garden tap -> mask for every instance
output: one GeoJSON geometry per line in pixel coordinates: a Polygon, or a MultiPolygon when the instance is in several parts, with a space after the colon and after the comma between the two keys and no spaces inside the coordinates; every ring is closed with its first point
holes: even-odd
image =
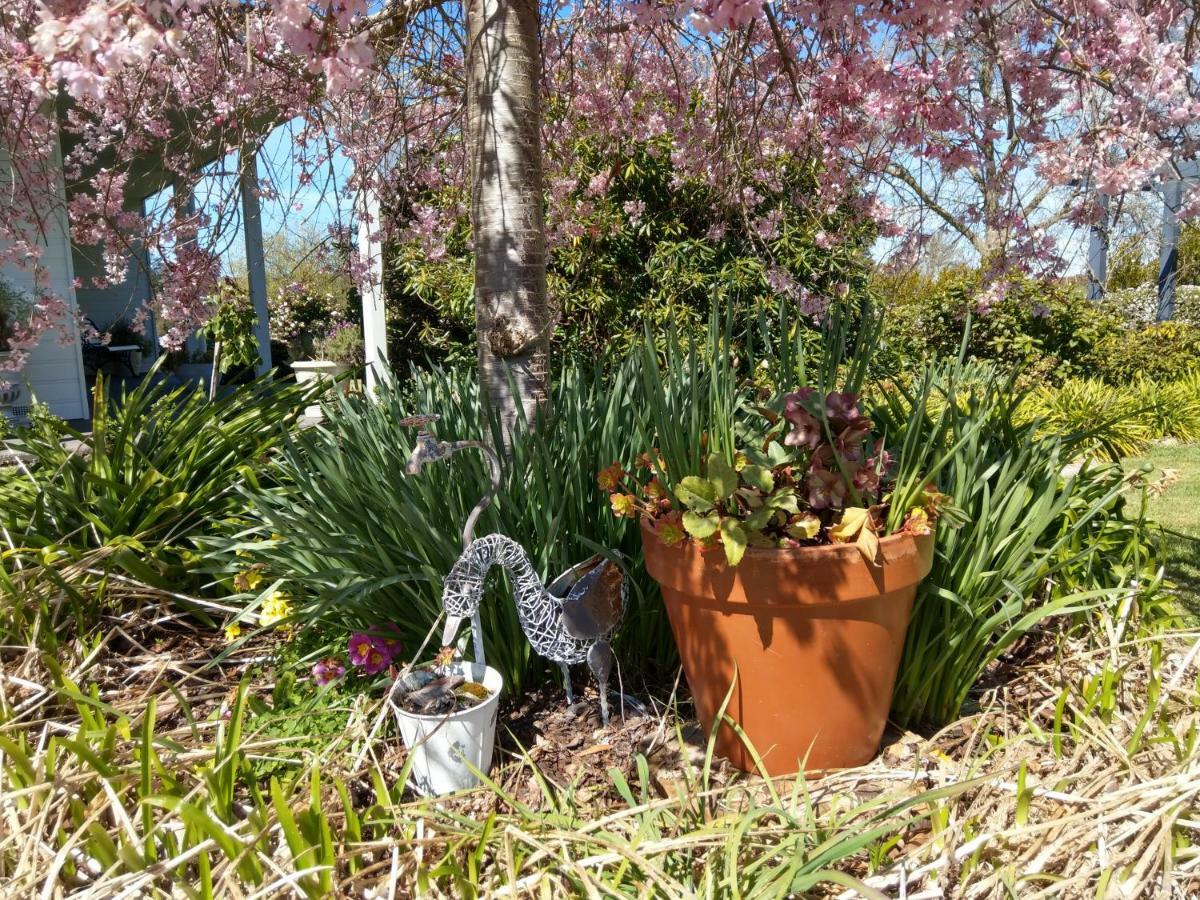
{"type": "Polygon", "coordinates": [[[451,452],[450,445],[446,442],[438,441],[431,432],[422,429],[417,436],[415,446],[405,467],[405,475],[418,475],[424,464],[442,459],[451,452]]]}

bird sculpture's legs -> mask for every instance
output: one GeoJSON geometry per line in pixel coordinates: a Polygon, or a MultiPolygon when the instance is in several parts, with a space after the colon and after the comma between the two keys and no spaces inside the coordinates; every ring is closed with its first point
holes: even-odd
{"type": "Polygon", "coordinates": [[[567,663],[558,663],[563,674],[566,697],[568,707],[572,706],[575,702],[572,687],[570,669],[567,663]]]}
{"type": "Polygon", "coordinates": [[[593,644],[589,649],[587,655],[587,662],[598,683],[601,707],[602,724],[607,727],[609,718],[607,683],[614,664],[614,654],[609,644],[602,640],[593,644]]]}

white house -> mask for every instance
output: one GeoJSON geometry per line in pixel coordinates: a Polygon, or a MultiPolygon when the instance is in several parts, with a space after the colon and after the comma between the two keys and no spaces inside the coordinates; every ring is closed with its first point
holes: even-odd
{"type": "MultiPolygon", "coordinates": [[[[0,409],[9,417],[25,415],[33,402],[45,403],[53,413],[70,420],[89,417],[89,399],[77,318],[87,319],[103,332],[119,319],[129,319],[150,299],[152,290],[146,264],[131,258],[124,282],[101,290],[91,285],[102,266],[99,249],[72,245],[66,214],[66,189],[60,177],[58,216],[46,235],[37,238],[46,248],[42,261],[51,274],[51,290],[68,300],[72,314],[65,333],[46,332],[21,375],[25,390],[15,406],[0,409]]],[[[377,222],[380,212],[379,198],[369,191],[361,200],[357,246],[368,274],[361,286],[368,387],[376,383],[386,366],[385,303],[383,293],[383,250],[377,222]]],[[[259,349],[259,375],[270,369],[270,347],[261,218],[257,182],[256,147],[242,148],[240,189],[249,294],[258,316],[255,334],[259,349]]],[[[137,160],[126,182],[127,201],[139,205],[169,185],[170,177],[152,157],[137,160]]],[[[12,266],[0,266],[0,275],[20,292],[32,292],[32,275],[26,270],[12,266]]],[[[192,148],[193,162],[197,170],[214,161],[218,154],[207,148],[192,148]]],[[[153,346],[158,346],[151,321],[146,336],[153,346]]],[[[0,147],[0,173],[7,170],[4,148],[0,147]]]]}

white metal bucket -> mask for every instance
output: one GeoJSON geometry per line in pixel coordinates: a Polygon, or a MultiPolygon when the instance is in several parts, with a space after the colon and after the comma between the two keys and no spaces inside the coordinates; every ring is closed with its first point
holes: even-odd
{"type": "Polygon", "coordinates": [[[474,663],[458,662],[449,667],[450,672],[482,685],[492,693],[488,698],[472,708],[446,715],[423,715],[406,712],[396,700],[393,708],[402,737],[411,757],[409,784],[422,796],[437,796],[475,787],[480,783],[470,766],[485,774],[491,766],[498,712],[498,702],[503,683],[502,676],[494,669],[474,663]]]}

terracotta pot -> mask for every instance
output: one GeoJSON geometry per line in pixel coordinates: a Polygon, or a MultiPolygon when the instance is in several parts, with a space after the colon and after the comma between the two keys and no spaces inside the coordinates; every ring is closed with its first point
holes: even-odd
{"type": "MultiPolygon", "coordinates": [[[[737,672],[727,714],[743,729],[771,775],[862,765],[876,754],[886,722],[916,587],[932,566],[933,536],[892,535],[881,540],[882,566],[870,566],[852,544],[788,550],[749,549],[738,567],[728,567],[720,550],[702,553],[693,541],[667,547],[643,521],[642,532],[647,570],[659,582],[701,724],[709,730],[737,672]]],[[[742,770],[754,770],[754,760],[734,730],[724,724],[718,733],[716,751],[742,770]]]]}

